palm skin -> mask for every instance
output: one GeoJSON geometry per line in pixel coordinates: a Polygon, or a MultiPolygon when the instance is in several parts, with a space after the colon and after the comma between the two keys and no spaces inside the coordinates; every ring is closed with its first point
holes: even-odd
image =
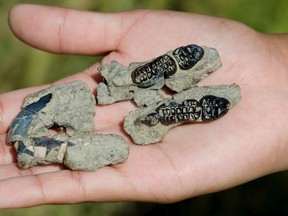
{"type": "Polygon", "coordinates": [[[130,155],[126,163],[102,168],[94,172],[71,171],[59,166],[36,167],[26,170],[17,168],[14,149],[7,144],[6,138],[9,125],[19,111],[25,95],[38,90],[44,86],[20,90],[0,95],[0,157],[0,192],[1,196],[0,207],[5,208],[31,206],[49,203],[74,203],[88,201],[135,201],[172,202],[199,195],[225,189],[248,181],[267,174],[287,169],[288,135],[285,126],[288,119],[287,113],[288,105],[288,81],[285,43],[286,35],[263,35],[239,23],[219,18],[184,13],[163,11],[133,11],[114,14],[104,14],[30,5],[17,5],[10,11],[10,27],[18,38],[35,47],[54,53],[86,54],[93,55],[108,53],[102,60],[83,72],[56,82],[58,84],[78,79],[87,83],[94,92],[98,82],[97,67],[115,60],[125,65],[135,61],[144,61],[158,56],[177,47],[193,43],[216,48],[220,54],[223,66],[199,84],[204,85],[215,85],[236,83],[240,85],[242,92],[242,99],[226,116],[212,123],[182,125],[170,131],[161,143],[145,146],[134,145],[122,129],[123,117],[136,107],[130,101],[126,101],[106,106],[97,106],[95,121],[97,133],[112,133],[125,136],[130,143],[130,155]]]}

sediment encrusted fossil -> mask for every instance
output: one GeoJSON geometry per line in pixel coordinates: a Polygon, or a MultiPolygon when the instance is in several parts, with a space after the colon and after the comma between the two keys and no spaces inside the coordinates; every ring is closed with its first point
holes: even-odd
{"type": "Polygon", "coordinates": [[[127,159],[129,151],[128,146],[124,139],[117,135],[105,135],[94,133],[94,127],[93,118],[95,114],[95,98],[87,86],[83,82],[78,81],[52,87],[27,96],[22,109],[13,122],[10,127],[8,135],[8,143],[13,144],[16,150],[17,154],[18,163],[21,168],[28,168],[40,164],[46,164],[57,163],[64,164],[71,169],[76,170],[93,170],[106,165],[122,162],[127,159]],[[51,129],[58,130],[53,132],[51,129]]]}
{"type": "Polygon", "coordinates": [[[134,99],[134,100],[138,106],[148,105],[161,100],[164,98],[159,91],[164,85],[175,92],[179,92],[192,87],[201,80],[220,67],[222,65],[218,52],[213,48],[191,44],[186,46],[180,47],[156,58],[146,62],[136,63],[131,63],[128,68],[126,68],[118,62],[114,61],[99,68],[99,70],[103,78],[103,82],[98,85],[97,92],[97,100],[99,104],[110,104],[121,100],[134,99]]]}
{"type": "Polygon", "coordinates": [[[172,98],[168,98],[150,105],[150,106],[132,111],[125,117],[124,124],[124,129],[132,138],[135,143],[143,145],[158,142],[160,142],[168,131],[172,128],[184,123],[191,122],[207,122],[215,120],[225,115],[240,99],[240,87],[235,84],[230,85],[206,86],[201,87],[195,86],[187,90],[185,90],[172,96],[172,98]]]}

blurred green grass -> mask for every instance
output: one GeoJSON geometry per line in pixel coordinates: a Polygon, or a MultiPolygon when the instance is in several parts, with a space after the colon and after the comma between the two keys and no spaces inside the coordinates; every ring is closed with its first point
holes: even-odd
{"type": "MultiPolygon", "coordinates": [[[[288,32],[288,1],[284,0],[244,0],[240,1],[236,0],[127,0],[123,1],[117,0],[65,0],[61,1],[35,0],[12,0],[8,1],[0,0],[0,93],[6,92],[16,89],[38,85],[51,82],[81,71],[88,67],[97,61],[100,57],[92,56],[57,55],[43,52],[26,45],[13,36],[8,26],[7,18],[9,10],[14,4],[21,3],[33,3],[60,6],[78,9],[105,12],[121,11],[135,9],[163,9],[199,13],[215,16],[219,16],[240,21],[259,31],[269,33],[281,33],[288,32]]],[[[189,215],[192,210],[196,214],[201,212],[201,215],[210,215],[211,211],[217,215],[226,215],[225,213],[217,212],[217,210],[241,212],[260,213],[266,211],[281,210],[282,204],[288,206],[288,192],[284,183],[288,178],[287,173],[285,172],[260,179],[244,185],[223,192],[192,199],[171,205],[165,205],[130,203],[89,203],[74,205],[57,205],[43,206],[25,209],[4,210],[0,210],[0,216],[8,216],[21,215],[26,216],[43,215],[66,216],[83,215],[87,216],[92,215],[108,216],[119,215],[149,215],[154,215],[164,213],[167,215],[173,215],[174,211],[177,211],[177,215],[189,215]],[[260,202],[255,204],[247,197],[252,195],[248,191],[254,191],[253,198],[260,202]],[[266,190],[269,183],[278,188],[275,192],[275,188],[270,187],[275,193],[266,190]],[[264,199],[261,193],[269,193],[269,197],[264,199]],[[244,197],[245,200],[240,200],[244,197]],[[279,189],[283,187],[286,189],[279,189]]],[[[288,208],[283,207],[283,211],[288,214],[288,208]]]]}

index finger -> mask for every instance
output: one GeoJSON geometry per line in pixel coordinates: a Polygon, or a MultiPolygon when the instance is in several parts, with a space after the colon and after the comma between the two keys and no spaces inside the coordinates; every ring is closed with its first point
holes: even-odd
{"type": "MultiPolygon", "coordinates": [[[[116,50],[120,40],[125,32],[134,22],[133,16],[129,16],[129,19],[125,19],[125,13],[115,13],[107,14],[69,9],[65,8],[60,8],[48,6],[43,6],[27,4],[21,4],[13,7],[10,12],[9,17],[9,23],[12,30],[17,37],[27,43],[35,47],[48,51],[56,53],[89,54],[98,54],[109,51],[116,50]]],[[[139,13],[135,13],[136,17],[139,13]]]]}

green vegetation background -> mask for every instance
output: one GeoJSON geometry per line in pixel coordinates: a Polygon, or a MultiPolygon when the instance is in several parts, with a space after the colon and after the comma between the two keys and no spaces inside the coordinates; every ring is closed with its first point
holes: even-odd
{"type": "MultiPolygon", "coordinates": [[[[96,62],[99,57],[93,56],[81,56],[57,55],[43,52],[27,46],[13,36],[8,26],[7,18],[9,10],[16,3],[33,3],[60,6],[78,9],[106,12],[128,10],[142,8],[176,10],[224,17],[242,22],[259,31],[269,33],[283,33],[288,32],[288,0],[282,0],[167,0],[69,0],[55,1],[43,0],[0,0],[0,93],[16,89],[38,85],[50,82],[81,71],[96,62]]],[[[288,215],[288,172],[283,172],[268,176],[229,190],[199,197],[172,204],[135,203],[131,202],[123,203],[87,203],[75,205],[51,205],[22,209],[0,210],[0,216],[12,216],[16,215],[29,216],[39,215],[44,216],[48,215],[59,216],[88,216],[92,215],[107,216],[142,215],[207,215],[269,215],[273,214],[288,215]]]]}

